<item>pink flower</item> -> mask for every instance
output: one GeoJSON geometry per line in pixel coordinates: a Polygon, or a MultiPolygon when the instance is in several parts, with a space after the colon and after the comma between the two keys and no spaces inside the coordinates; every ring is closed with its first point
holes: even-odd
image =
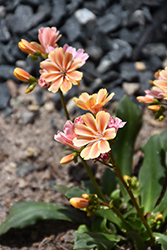
{"type": "Polygon", "coordinates": [[[69,46],[66,44],[63,46],[63,49],[64,53],[67,52],[71,53],[73,56],[73,60],[78,58],[81,59],[82,64],[81,66],[85,64],[86,60],[90,57],[89,56],[86,52],[85,54],[83,49],[78,49],[76,52],[76,48],[69,46]]]}
{"type": "Polygon", "coordinates": [[[116,117],[115,119],[112,117],[110,117],[109,123],[107,127],[108,128],[115,128],[116,132],[117,132],[119,128],[123,128],[126,123],[127,122],[122,122],[122,120],[120,118],[116,117]]]}
{"type": "Polygon", "coordinates": [[[79,123],[77,122],[81,123],[81,121],[78,117],[78,119],[75,119],[74,123],[73,123],[69,120],[66,122],[63,128],[63,132],[59,131],[57,133],[54,137],[55,140],[63,144],[75,149],[77,151],[81,148],[76,146],[75,146],[73,142],[73,140],[76,136],[75,131],[74,133],[75,124],[79,123]]]}
{"type": "Polygon", "coordinates": [[[70,90],[72,86],[72,84],[77,85],[81,84],[79,83],[83,75],[81,72],[75,70],[78,68],[82,66],[81,60],[77,58],[73,60],[72,55],[71,53],[67,52],[64,53],[63,48],[59,47],[61,48],[57,48],[49,53],[49,61],[48,59],[40,63],[41,68],[46,72],[42,73],[42,77],[46,82],[50,84],[50,86],[48,90],[54,93],[56,93],[60,88],[63,93],[69,92],[67,91],[70,90]]]}
{"type": "Polygon", "coordinates": [[[167,91],[167,67],[165,67],[165,70],[158,71],[158,80],[154,80],[153,83],[153,84],[159,88],[164,91],[167,91]]]}
{"type": "Polygon", "coordinates": [[[114,139],[116,135],[116,129],[114,128],[107,128],[108,125],[110,120],[110,114],[104,111],[99,111],[96,116],[96,119],[92,114],[88,113],[82,116],[82,121],[83,119],[84,124],[77,124],[76,123],[74,133],[75,131],[76,136],[73,140],[74,145],[78,147],[81,147],[86,146],[81,152],[81,157],[86,160],[90,159],[94,159],[98,157],[101,154],[109,152],[111,150],[110,145],[108,141],[114,139]]]}
{"type": "Polygon", "coordinates": [[[57,44],[56,44],[59,39],[60,39],[61,35],[59,35],[59,30],[58,32],[56,27],[49,28],[51,27],[41,27],[38,31],[38,38],[40,42],[40,43],[45,51],[45,53],[48,53],[56,48],[54,47],[57,47],[57,44]]]}
{"type": "Polygon", "coordinates": [[[40,87],[44,88],[48,88],[50,85],[50,83],[48,83],[43,79],[42,75],[45,71],[46,73],[46,70],[41,70],[39,71],[40,73],[40,77],[38,81],[38,83],[40,86],[40,87]]]}

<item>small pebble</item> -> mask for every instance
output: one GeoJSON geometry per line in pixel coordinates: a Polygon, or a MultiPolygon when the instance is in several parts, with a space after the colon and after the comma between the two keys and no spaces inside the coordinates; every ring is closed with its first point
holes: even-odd
{"type": "Polygon", "coordinates": [[[138,83],[132,83],[124,82],[122,86],[125,91],[128,96],[129,94],[129,96],[134,94],[139,91],[140,87],[140,84],[138,83]]]}
{"type": "Polygon", "coordinates": [[[134,63],[135,68],[139,71],[143,71],[146,70],[146,66],[145,63],[137,61],[137,62],[134,63]]]}
{"type": "Polygon", "coordinates": [[[54,110],[54,103],[50,101],[48,103],[47,101],[44,105],[45,110],[49,113],[53,112],[54,110]]]}

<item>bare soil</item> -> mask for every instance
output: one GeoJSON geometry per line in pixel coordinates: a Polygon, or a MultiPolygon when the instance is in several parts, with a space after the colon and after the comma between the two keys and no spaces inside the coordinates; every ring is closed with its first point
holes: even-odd
{"type": "MultiPolygon", "coordinates": [[[[53,137],[57,130],[62,130],[64,124],[66,120],[64,114],[56,109],[52,99],[53,94],[43,91],[44,106],[39,107],[36,101],[35,92],[39,90],[38,86],[31,94],[23,94],[26,88],[25,84],[18,87],[13,81],[6,82],[11,89],[12,97],[10,104],[15,112],[5,118],[2,112],[0,114],[0,224],[6,219],[10,209],[14,203],[22,201],[35,201],[50,202],[69,205],[68,200],[62,195],[51,188],[55,185],[63,184],[69,187],[79,185],[79,181],[83,178],[87,178],[86,174],[82,167],[72,164],[60,165],[59,161],[65,155],[64,146],[55,141],[53,137]],[[18,166],[20,162],[27,162],[33,164],[33,169],[25,175],[21,176],[18,171],[18,166]],[[33,123],[25,124],[24,115],[28,112],[32,112],[35,118],[33,123]]],[[[29,250],[43,249],[52,250],[56,249],[65,250],[69,250],[73,249],[72,245],[74,240],[72,233],[77,229],[77,225],[72,223],[68,223],[64,221],[39,221],[36,225],[20,230],[13,229],[4,235],[0,237],[0,249],[5,250],[29,250]]],[[[160,133],[165,129],[166,121],[161,122],[155,121],[151,112],[146,109],[143,116],[143,126],[140,132],[135,146],[134,163],[134,168],[142,157],[142,153],[139,147],[146,142],[153,133],[160,133]]],[[[103,169],[98,165],[95,171],[96,178],[100,178],[103,169]]]]}

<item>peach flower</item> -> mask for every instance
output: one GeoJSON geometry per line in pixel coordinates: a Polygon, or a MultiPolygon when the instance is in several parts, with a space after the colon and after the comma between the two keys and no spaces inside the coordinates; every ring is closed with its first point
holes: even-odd
{"type": "Polygon", "coordinates": [[[56,93],[59,89],[64,93],[68,92],[68,90],[70,90],[72,86],[72,84],[77,85],[79,85],[79,81],[80,81],[82,77],[82,73],[78,71],[76,71],[76,69],[82,66],[81,60],[78,58],[73,60],[72,58],[73,58],[72,54],[68,52],[63,53],[63,48],[59,47],[61,48],[57,48],[49,53],[48,59],[40,63],[41,68],[46,71],[42,74],[42,78],[48,83],[50,83],[50,86],[48,90],[54,93],[56,93]]]}
{"type": "Polygon", "coordinates": [[[109,152],[111,150],[110,145],[108,141],[114,139],[116,135],[116,129],[114,128],[107,128],[108,125],[110,120],[110,114],[107,112],[103,111],[99,111],[96,116],[96,119],[92,114],[88,113],[82,116],[82,121],[83,119],[84,124],[76,124],[75,127],[74,131],[76,135],[76,136],[73,140],[74,145],[78,147],[82,147],[85,146],[81,152],[81,156],[84,160],[93,159],[97,158],[101,154],[109,152]]]}
{"type": "Polygon", "coordinates": [[[73,99],[77,106],[85,110],[89,110],[90,111],[94,114],[95,114],[100,111],[105,104],[109,101],[111,100],[114,95],[114,93],[112,93],[108,96],[107,90],[105,89],[100,89],[98,92],[98,93],[90,95],[89,94],[85,92],[80,95],[79,98],[74,97],[73,99]]]}
{"type": "Polygon", "coordinates": [[[81,209],[82,208],[87,208],[89,205],[89,201],[86,199],[78,197],[74,197],[69,200],[69,201],[73,207],[81,209]]]}

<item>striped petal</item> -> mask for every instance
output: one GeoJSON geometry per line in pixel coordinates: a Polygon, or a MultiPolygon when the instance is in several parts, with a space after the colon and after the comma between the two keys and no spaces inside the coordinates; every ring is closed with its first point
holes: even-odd
{"type": "Polygon", "coordinates": [[[103,154],[101,153],[106,153],[110,151],[110,149],[111,149],[109,144],[108,141],[102,140],[101,140],[98,145],[100,153],[103,154]]]}
{"type": "Polygon", "coordinates": [[[63,69],[64,67],[67,71],[70,66],[72,62],[72,54],[67,52],[66,52],[64,56],[63,65],[63,69]]]}
{"type": "Polygon", "coordinates": [[[72,86],[71,82],[66,80],[66,78],[64,78],[62,85],[61,84],[60,88],[63,93],[67,93],[68,91],[69,90],[70,90],[72,86]]]}
{"type": "Polygon", "coordinates": [[[59,78],[51,84],[51,86],[47,89],[51,92],[56,93],[60,87],[63,81],[63,80],[62,76],[61,78],[59,78]]]}
{"type": "Polygon", "coordinates": [[[61,78],[61,75],[57,73],[53,72],[51,73],[43,73],[42,76],[43,79],[48,82],[56,81],[57,79],[61,78]]]}
{"type": "Polygon", "coordinates": [[[93,115],[89,113],[88,113],[84,115],[83,114],[82,118],[85,124],[95,132],[98,132],[96,124],[96,121],[93,115]]]}
{"type": "Polygon", "coordinates": [[[73,139],[73,142],[74,146],[79,147],[85,146],[87,144],[91,142],[91,139],[93,142],[93,139],[88,137],[87,138],[83,136],[79,136],[79,137],[73,139]]]}
{"type": "Polygon", "coordinates": [[[97,114],[96,119],[98,126],[99,131],[102,132],[104,131],[108,124],[110,118],[110,114],[104,111],[99,111],[97,114]]]}
{"type": "Polygon", "coordinates": [[[93,144],[90,148],[89,157],[90,159],[94,159],[98,157],[100,154],[99,146],[99,142],[95,142],[97,143],[93,143],[93,144]]]}
{"type": "Polygon", "coordinates": [[[59,68],[56,66],[58,65],[56,65],[51,62],[44,61],[40,63],[40,67],[43,69],[44,69],[48,72],[57,71],[55,72],[60,73],[59,68]]]}
{"type": "Polygon", "coordinates": [[[87,101],[90,97],[88,93],[85,92],[80,95],[78,101],[79,99],[82,100],[83,102],[87,102],[87,101]]]}
{"type": "Polygon", "coordinates": [[[160,70],[160,75],[163,79],[167,80],[167,71],[166,70],[162,70],[161,72],[160,70]]]}
{"type": "Polygon", "coordinates": [[[82,65],[82,63],[80,59],[77,59],[73,60],[72,64],[70,66],[69,71],[73,71],[76,70],[76,69],[81,67],[82,65]]]}
{"type": "Polygon", "coordinates": [[[81,154],[80,154],[83,159],[88,160],[90,159],[89,155],[91,148],[92,145],[87,145],[81,152],[81,154]]]}
{"type": "Polygon", "coordinates": [[[116,136],[116,132],[115,128],[110,128],[106,130],[105,130],[103,134],[103,135],[105,139],[106,140],[110,140],[115,138],[116,136]]]}
{"type": "Polygon", "coordinates": [[[80,81],[82,79],[83,75],[83,73],[78,71],[69,72],[68,70],[67,75],[67,77],[72,81],[80,81]]]}
{"type": "Polygon", "coordinates": [[[94,136],[95,134],[95,132],[90,128],[82,124],[76,124],[75,127],[74,132],[78,135],[87,136],[91,137],[89,136],[94,136]]]}
{"type": "Polygon", "coordinates": [[[152,82],[155,83],[153,84],[159,87],[159,88],[165,91],[167,91],[167,81],[160,80],[156,80],[152,82]]]}
{"type": "Polygon", "coordinates": [[[87,107],[85,103],[77,98],[74,97],[73,100],[75,102],[77,106],[85,110],[87,110],[87,107]]]}

